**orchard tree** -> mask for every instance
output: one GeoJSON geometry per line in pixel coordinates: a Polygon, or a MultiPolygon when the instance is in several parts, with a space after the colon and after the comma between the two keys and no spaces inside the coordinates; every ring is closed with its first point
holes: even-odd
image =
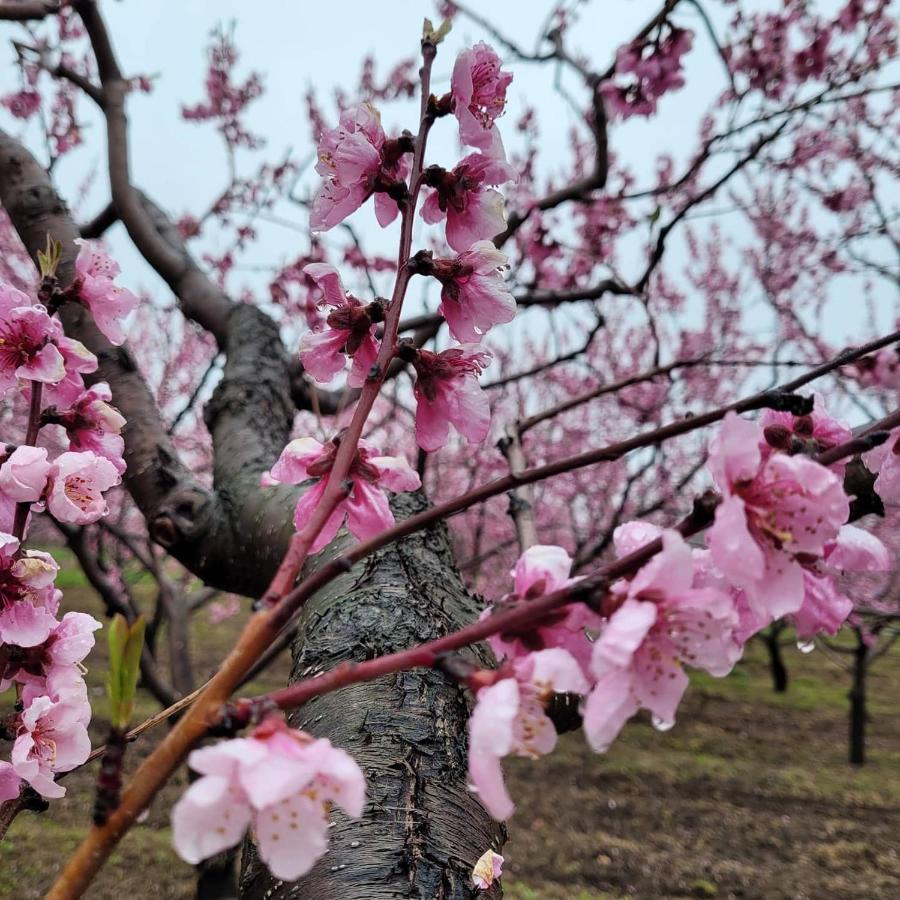
{"type": "MultiPolygon", "coordinates": [[[[897,152],[896,5],[886,1],[665,0],[637,30],[618,34],[612,59],[593,52],[589,3],[552,5],[532,41],[460,3],[443,4],[432,21],[399,23],[416,54],[400,61],[365,59],[357,86],[306,98],[315,152],[271,157],[249,116],[265,78],[242,70],[235,28],[213,33],[202,100],[186,99],[181,116],[219,134],[229,161],[226,185],[203,209],[184,209],[177,187],[205,162],[180,148],[170,196],[148,197],[133,169],[127,108],[155,79],[129,71],[96,0],[3,0],[20,85],[1,98],[11,124],[0,136],[3,253],[0,292],[0,378],[5,402],[0,494],[0,690],[7,690],[0,778],[1,825],[66,793],[64,774],[102,754],[93,828],[64,867],[49,897],[82,896],[115,846],[176,771],[187,764],[196,777],[172,810],[174,847],[205,876],[243,844],[242,897],[499,897],[505,820],[516,821],[500,763],[509,754],[537,759],[553,750],[559,729],[578,727],[599,754],[641,710],[662,730],[672,727],[692,668],[727,676],[751,637],[783,620],[805,641],[836,632],[864,599],[848,597],[841,573],[891,570],[891,508],[900,498],[897,152]],[[33,544],[54,527],[64,536],[109,610],[111,722],[107,747],[91,749],[83,671],[100,622],[78,610],[58,616],[57,563],[33,544]],[[219,619],[237,608],[217,590],[253,599],[242,635],[206,683],[195,685],[186,639],[188,615],[208,602],[219,619]],[[85,143],[102,153],[110,203],[77,223],[54,177],[85,143]],[[136,741],[164,720],[178,718],[119,791],[133,683],[139,677],[166,711],[131,731],[136,741]],[[102,238],[117,225],[178,301],[137,289],[138,274],[102,238]],[[241,686],[290,647],[292,683],[261,697],[241,686]],[[142,566],[156,583],[156,610],[148,620],[123,571],[142,566]],[[271,224],[289,230],[294,251],[256,269],[271,224]],[[556,91],[546,109],[515,92],[518,76],[544,79],[556,91]],[[700,104],[696,122],[666,116],[686,91],[700,104]],[[166,631],[173,667],[161,670],[155,640],[166,631]]],[[[314,37],[342,53],[337,30],[314,37]]],[[[603,28],[614,33],[618,19],[604,7],[603,28]]]]}

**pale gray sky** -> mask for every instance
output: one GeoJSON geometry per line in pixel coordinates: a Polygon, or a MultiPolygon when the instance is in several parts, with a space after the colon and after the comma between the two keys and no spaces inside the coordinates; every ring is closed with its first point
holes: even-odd
{"type": "MultiPolygon", "coordinates": [[[[227,182],[225,157],[215,129],[186,122],[180,117],[181,104],[201,100],[209,34],[218,23],[236,22],[236,38],[242,54],[239,72],[262,71],[267,91],[253,106],[248,122],[269,141],[265,153],[274,160],[290,147],[298,160],[312,153],[303,97],[310,83],[317,87],[324,104],[336,85],[352,91],[363,56],[374,51],[382,74],[398,59],[416,53],[423,15],[435,16],[432,2],[397,0],[389,4],[334,0],[323,4],[284,0],[127,0],[102,3],[124,71],[157,75],[154,93],[129,98],[133,180],[173,214],[202,210],[227,182]]],[[[661,114],[650,122],[632,120],[611,130],[611,148],[640,173],[649,175],[658,152],[665,150],[682,160],[695,145],[698,119],[724,84],[721,66],[707,44],[692,7],[685,5],[678,18],[697,29],[696,47],[687,60],[687,88],[663,99],[661,114]]],[[[504,134],[528,101],[542,111],[542,154],[547,171],[566,164],[569,129],[577,118],[554,90],[552,71],[548,66],[517,65],[504,134]]],[[[599,68],[612,59],[616,46],[638,29],[658,5],[648,0],[595,0],[579,10],[579,22],[568,38],[572,47],[589,52],[599,68]]],[[[105,142],[100,116],[85,102],[86,145],[62,160],[54,177],[82,218],[95,213],[108,199],[104,162],[105,142]],[[82,200],[75,201],[89,171],[96,172],[82,200]]],[[[532,47],[549,4],[516,0],[475,1],[478,9],[524,46],[532,47]]],[[[304,234],[273,224],[260,225],[261,241],[243,261],[246,266],[270,266],[293,257],[307,245],[304,234]]],[[[162,294],[160,283],[131,247],[118,225],[108,236],[127,274],[126,283],[162,294]]],[[[438,88],[446,84],[456,51],[485,36],[481,30],[461,18],[441,51],[434,71],[438,88]]],[[[382,233],[367,210],[354,217],[367,247],[392,254],[396,238],[393,228],[382,233]]],[[[456,151],[452,128],[436,128],[432,146],[451,164],[456,151]]],[[[386,126],[413,126],[412,108],[396,103],[384,111],[386,126]]],[[[245,271],[231,286],[263,291],[266,275],[245,271]]],[[[14,69],[0,60],[0,91],[16,88],[14,69]]],[[[894,315],[895,294],[885,295],[885,316],[894,315]]],[[[748,5],[762,9],[780,6],[777,0],[759,0],[748,5]]],[[[299,210],[288,208],[284,213],[302,226],[305,220],[299,210]]],[[[31,147],[40,147],[39,135],[33,127],[28,133],[31,147]]],[[[845,312],[839,308],[835,329],[843,331],[845,312]]],[[[820,0],[822,10],[836,8],[839,0],[820,0]]],[[[302,184],[313,187],[316,179],[310,167],[302,184]]],[[[721,17],[720,4],[709,3],[708,7],[721,17]]],[[[3,112],[4,127],[17,127],[3,112]]],[[[8,43],[0,51],[11,57],[8,43]]]]}

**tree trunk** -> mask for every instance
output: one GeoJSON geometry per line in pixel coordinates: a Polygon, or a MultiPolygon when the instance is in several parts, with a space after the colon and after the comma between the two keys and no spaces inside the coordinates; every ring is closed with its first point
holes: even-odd
{"type": "MultiPolygon", "coordinates": [[[[447,676],[434,670],[417,670],[346,688],[315,699],[291,716],[292,724],[329,739],[352,754],[366,773],[369,794],[362,819],[353,821],[336,810],[327,853],[309,874],[291,885],[276,881],[259,861],[249,841],[245,849],[241,897],[304,900],[374,900],[404,897],[425,900],[462,900],[473,897],[471,867],[488,847],[501,848],[503,828],[492,822],[467,786],[466,724],[469,710],[465,692],[447,676]]],[[[413,535],[365,560],[307,602],[294,647],[293,682],[347,660],[372,658],[445,633],[477,617],[478,609],[464,587],[453,562],[446,531],[443,525],[413,535]]],[[[421,495],[398,497],[393,506],[399,518],[422,509],[426,503],[421,495]]],[[[501,897],[498,889],[484,896],[501,897]]]]}
{"type": "Polygon", "coordinates": [[[861,634],[857,631],[857,646],[854,652],[853,679],[852,685],[849,695],[850,705],[849,728],[849,762],[854,765],[865,765],[866,690],[866,682],[868,655],[868,649],[861,634]]]}
{"type": "Polygon", "coordinates": [[[777,629],[773,626],[762,635],[768,651],[770,668],[774,691],[778,693],[786,693],[788,685],[788,673],[784,663],[779,637],[781,629],[777,629]]]}

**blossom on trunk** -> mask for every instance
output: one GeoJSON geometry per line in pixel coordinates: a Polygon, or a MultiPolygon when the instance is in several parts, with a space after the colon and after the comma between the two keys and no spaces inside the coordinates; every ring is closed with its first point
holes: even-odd
{"type": "Polygon", "coordinates": [[[629,718],[641,708],[650,710],[659,728],[670,727],[688,681],[683,665],[704,669],[716,677],[728,674],[742,651],[735,637],[738,616],[728,593],[711,586],[695,587],[695,564],[691,550],[676,531],[662,531],[663,549],[638,571],[632,580],[614,586],[622,601],[606,622],[593,648],[591,669],[596,682],[584,707],[584,727],[590,745],[600,753],[606,750],[629,718]]]}
{"type": "Polygon", "coordinates": [[[137,307],[139,300],[132,292],[115,284],[115,279],[120,272],[120,266],[95,242],[75,239],[80,248],[75,263],[75,278],[71,290],[89,310],[96,325],[111,343],[118,345],[124,341],[121,320],[137,307]]]}
{"type": "MultiPolygon", "coordinates": [[[[601,618],[583,603],[572,603],[552,611],[536,627],[532,626],[520,632],[503,632],[487,637],[491,648],[498,658],[515,660],[544,649],[560,648],[568,652],[579,664],[585,673],[589,671],[592,645],[585,631],[599,629],[601,618]]],[[[562,547],[551,545],[534,545],[526,550],[519,558],[511,574],[514,578],[514,591],[500,601],[503,606],[529,602],[547,594],[556,592],[576,583],[579,579],[570,577],[572,560],[562,547]]]]}
{"type": "Polygon", "coordinates": [[[406,139],[387,139],[381,124],[379,112],[367,102],[342,112],[338,127],[323,130],[319,139],[316,171],[325,179],[314,200],[309,224],[313,231],[325,231],[338,224],[355,211],[375,192],[375,216],[383,227],[393,221],[399,211],[396,199],[389,194],[393,186],[404,186],[410,170],[408,155],[412,148],[411,141],[406,139]]]}
{"type": "Polygon", "coordinates": [[[480,890],[488,890],[501,876],[504,857],[489,848],[479,859],[473,868],[472,876],[474,886],[480,890]]]}
{"type": "Polygon", "coordinates": [[[353,818],[361,816],[365,798],[365,781],[361,769],[345,751],[332,746],[330,742],[289,728],[281,718],[269,716],[246,738],[237,738],[193,751],[187,763],[202,776],[184,794],[172,810],[173,843],[181,858],[195,864],[241,842],[247,827],[251,827],[261,857],[275,877],[291,882],[307,872],[326,851],[330,804],[337,803],[353,818]]]}
{"type": "Polygon", "coordinates": [[[379,344],[372,332],[376,324],[383,320],[383,306],[379,300],[364,306],[356,297],[345,293],[339,274],[335,268],[325,263],[311,263],[302,270],[314,280],[323,292],[323,303],[332,307],[323,331],[305,333],[300,344],[300,359],[307,372],[319,382],[326,383],[345,367],[347,356],[353,360],[347,383],[352,387],[362,387],[378,355],[379,344]]]}
{"type": "Polygon", "coordinates": [[[416,441],[421,448],[429,452],[437,451],[447,443],[451,423],[469,442],[481,443],[487,435],[490,425],[490,405],[487,397],[478,384],[478,377],[491,360],[491,354],[477,345],[465,345],[436,353],[422,349],[417,351],[413,364],[417,376],[414,389],[416,401],[416,441]]]}
{"type": "MultiPolygon", "coordinates": [[[[395,520],[387,500],[386,489],[396,492],[416,490],[422,485],[419,477],[403,458],[381,455],[379,450],[366,441],[360,440],[347,477],[349,488],[347,495],[335,508],[320,530],[311,547],[311,552],[316,553],[331,542],[346,519],[348,530],[359,540],[365,540],[392,526],[395,520]]],[[[311,437],[295,439],[287,445],[269,474],[279,483],[298,484],[312,478],[320,479],[301,496],[295,508],[294,523],[298,531],[305,527],[322,498],[340,441],[336,438],[324,445],[311,437]]]]}
{"type": "Polygon", "coordinates": [[[459,123],[459,135],[462,143],[479,149],[497,158],[506,158],[503,146],[495,121],[504,111],[506,103],[506,92],[513,78],[512,74],[501,69],[501,60],[495,51],[483,41],[457,56],[451,78],[451,93],[454,103],[453,111],[459,123]]]}
{"type": "Polygon", "coordinates": [[[437,166],[425,170],[425,184],[434,189],[422,204],[421,217],[431,225],[446,219],[446,241],[454,251],[463,252],[479,241],[492,239],[507,227],[503,195],[485,185],[500,185],[515,178],[515,170],[505,162],[480,153],[473,153],[466,157],[449,172],[437,166]]]}
{"type": "Polygon", "coordinates": [[[723,497],[706,538],[717,568],[730,583],[744,591],[748,603],[761,619],[772,620],[798,610],[804,598],[803,567],[823,556],[826,543],[834,539],[849,515],[849,503],[840,478],[831,470],[806,457],[775,452],[764,456],[759,449],[764,440],[761,426],[729,413],[710,445],[709,466],[723,497]]]}
{"type": "Polygon", "coordinates": [[[558,647],[540,651],[518,659],[513,666],[514,674],[478,691],[475,706],[469,721],[469,775],[472,787],[491,816],[500,822],[510,817],[515,807],[505,787],[500,760],[510,754],[534,759],[553,751],[558,734],[543,708],[554,692],[586,693],[589,686],[580,666],[570,654],[558,647]]]}
{"type": "Polygon", "coordinates": [[[59,455],[51,466],[50,485],[46,499],[49,512],[60,521],[73,524],[88,524],[96,521],[107,513],[108,507],[102,493],[120,482],[120,477],[114,465],[108,460],[89,451],[78,452],[68,451],[59,455]]]}
{"type": "Polygon", "coordinates": [[[477,343],[491,327],[511,321],[516,315],[516,302],[504,283],[499,270],[507,264],[507,257],[489,241],[479,241],[452,259],[421,259],[423,273],[432,275],[442,283],[441,302],[438,310],[447,321],[451,335],[462,343],[477,343]]]}

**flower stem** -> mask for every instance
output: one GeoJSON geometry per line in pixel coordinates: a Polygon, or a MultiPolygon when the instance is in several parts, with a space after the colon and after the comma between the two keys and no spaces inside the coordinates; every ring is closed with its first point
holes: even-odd
{"type": "MultiPolygon", "coordinates": [[[[28,423],[24,445],[31,446],[36,446],[37,438],[41,425],[43,383],[36,381],[31,381],[31,394],[28,423]]],[[[31,505],[30,501],[16,503],[12,534],[21,542],[23,538],[31,505]]]]}

